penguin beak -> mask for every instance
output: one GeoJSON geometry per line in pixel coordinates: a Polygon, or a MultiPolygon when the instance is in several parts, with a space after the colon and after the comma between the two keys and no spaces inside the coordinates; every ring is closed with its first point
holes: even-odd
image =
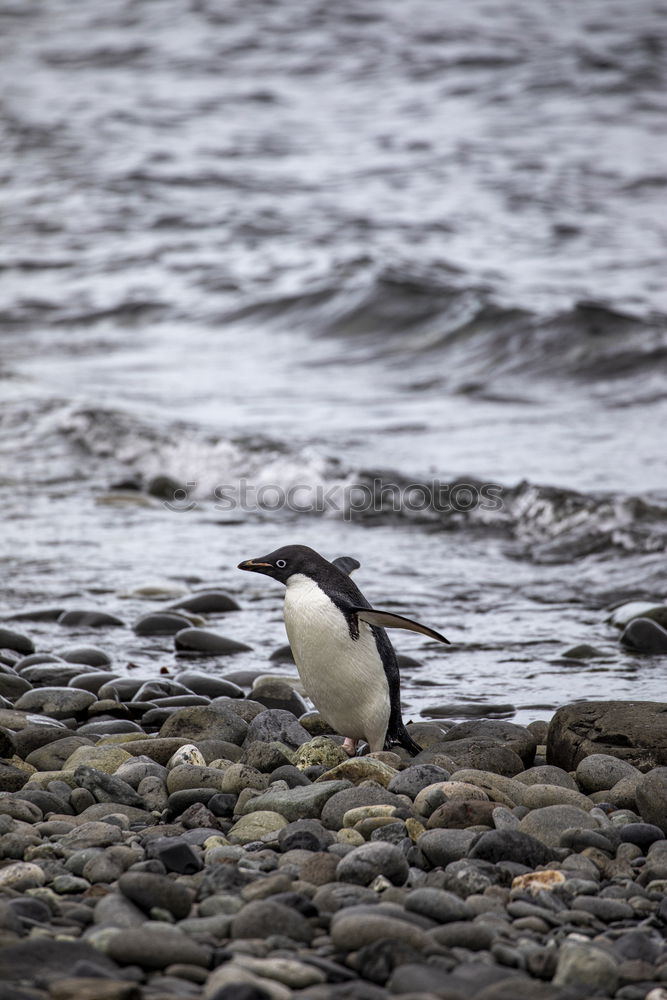
{"type": "Polygon", "coordinates": [[[252,571],[262,573],[266,572],[267,568],[269,570],[274,569],[271,563],[259,560],[248,559],[239,563],[237,568],[241,570],[252,571]]]}

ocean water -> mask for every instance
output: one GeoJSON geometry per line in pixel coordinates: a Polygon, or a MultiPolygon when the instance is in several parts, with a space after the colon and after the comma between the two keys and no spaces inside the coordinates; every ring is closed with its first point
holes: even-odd
{"type": "MultiPolygon", "coordinates": [[[[667,3],[646,1],[470,2],[270,0],[35,3],[0,1],[1,142],[0,369],[1,615],[35,606],[102,607],[130,622],[154,604],[123,594],[152,581],[194,588],[220,584],[237,594],[243,609],[212,624],[253,647],[252,653],[200,665],[221,673],[240,668],[285,670],[267,658],[284,640],[278,585],[237,572],[237,561],[295,541],[362,561],[356,580],[371,600],[442,629],[454,644],[449,650],[409,633],[392,633],[396,647],[420,663],[403,671],[406,715],[502,716],[526,722],[578,697],[664,698],[667,659],[637,656],[620,647],[608,610],[627,599],[665,600],[667,368],[667,166],[663,131],[667,109],[667,3]],[[174,503],[147,496],[145,487],[162,474],[184,487],[174,503]],[[574,664],[561,654],[582,641],[602,649],[604,658],[574,664]]],[[[176,668],[170,640],[137,638],[129,628],[79,634],[48,621],[28,624],[40,648],[57,650],[80,637],[109,649],[119,670],[176,668]]]]}

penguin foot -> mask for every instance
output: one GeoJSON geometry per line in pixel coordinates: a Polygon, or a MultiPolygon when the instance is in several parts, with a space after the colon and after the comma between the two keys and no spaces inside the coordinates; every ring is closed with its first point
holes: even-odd
{"type": "Polygon", "coordinates": [[[356,755],[358,743],[358,740],[347,737],[344,741],[342,748],[351,758],[356,755]]]}

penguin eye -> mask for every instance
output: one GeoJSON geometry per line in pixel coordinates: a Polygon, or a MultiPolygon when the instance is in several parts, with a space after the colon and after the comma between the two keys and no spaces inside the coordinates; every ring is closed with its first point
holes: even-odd
{"type": "Polygon", "coordinates": [[[283,568],[287,565],[286,560],[282,559],[278,559],[277,561],[276,559],[276,566],[279,568],[283,568]]]}

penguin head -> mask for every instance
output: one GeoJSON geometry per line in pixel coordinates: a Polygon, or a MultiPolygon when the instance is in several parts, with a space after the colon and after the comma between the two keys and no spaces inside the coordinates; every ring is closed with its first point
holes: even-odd
{"type": "Polygon", "coordinates": [[[295,574],[302,574],[314,578],[323,567],[329,566],[328,562],[314,550],[307,546],[301,545],[288,545],[275,550],[267,555],[243,561],[238,565],[238,569],[260,573],[266,575],[286,584],[289,578],[295,574]]]}

